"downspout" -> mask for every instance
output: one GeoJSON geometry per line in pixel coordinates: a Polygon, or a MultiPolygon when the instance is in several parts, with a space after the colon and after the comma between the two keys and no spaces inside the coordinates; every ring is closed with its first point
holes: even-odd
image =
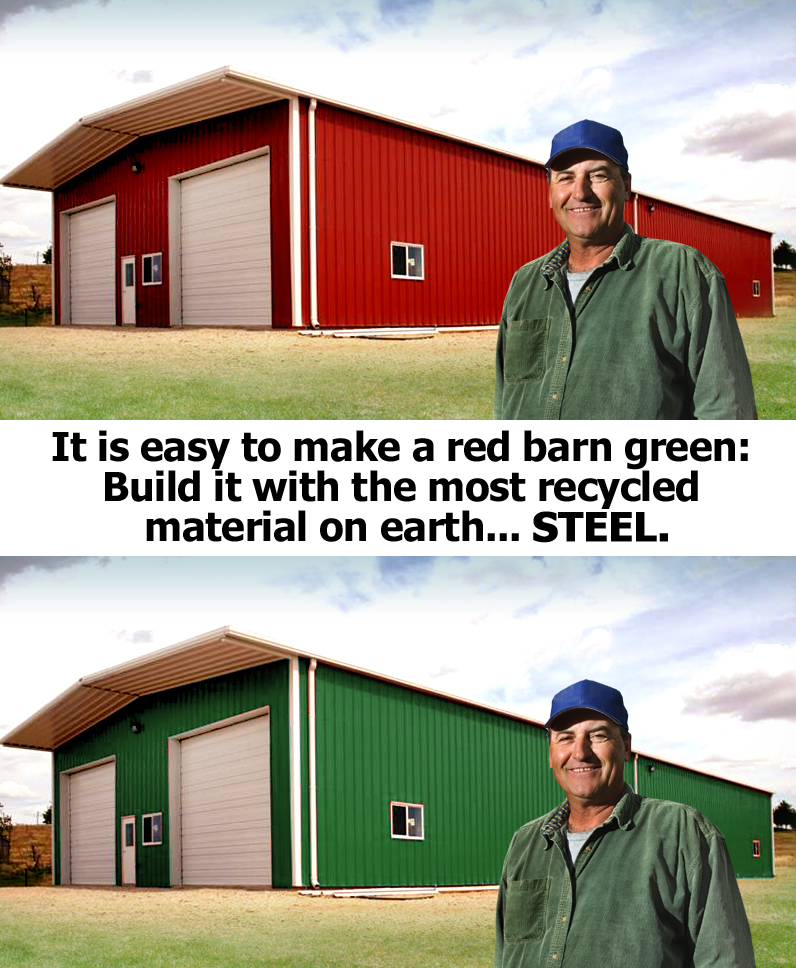
{"type": "Polygon", "coordinates": [[[637,795],[639,793],[638,776],[638,753],[634,753],[634,791],[637,795]]]}
{"type": "Polygon", "coordinates": [[[300,672],[298,656],[290,658],[289,687],[289,733],[290,755],[290,794],[292,883],[293,887],[302,887],[302,867],[301,844],[302,839],[301,820],[301,765],[300,716],[301,709],[300,698],[300,672]]]}
{"type": "Polygon", "coordinates": [[[317,666],[317,659],[312,659],[309,666],[308,685],[308,724],[309,790],[310,844],[310,878],[312,888],[319,888],[318,869],[317,840],[317,784],[316,761],[316,721],[315,698],[315,673],[317,666]]]}
{"type": "Polygon", "coordinates": [[[312,98],[309,105],[308,118],[308,209],[309,231],[309,272],[310,294],[310,324],[313,329],[320,329],[318,317],[317,264],[317,219],[316,196],[316,162],[315,139],[315,114],[317,106],[317,98],[312,98]]]}
{"type": "Polygon", "coordinates": [[[289,121],[288,130],[289,152],[289,201],[292,316],[291,323],[293,327],[302,327],[302,303],[301,228],[301,196],[300,109],[298,96],[289,96],[289,121]]]}
{"type": "MultiPolygon", "coordinates": [[[[56,265],[58,261],[58,256],[56,244],[56,196],[55,191],[52,192],[51,213],[51,263],[50,267],[51,271],[51,310],[53,325],[56,326],[61,324],[60,315],[56,310],[56,265]]],[[[773,272],[773,261],[772,263],[772,274],[773,272]]]]}
{"type": "Polygon", "coordinates": [[[633,196],[633,217],[634,223],[633,228],[635,233],[638,234],[638,193],[634,191],[633,196]]]}
{"type": "MultiPolygon", "coordinates": [[[[52,859],[52,877],[53,887],[56,887],[55,873],[58,866],[56,863],[55,842],[55,836],[56,824],[61,830],[60,802],[58,805],[59,813],[57,818],[55,814],[55,750],[51,752],[52,760],[52,782],[53,800],[52,811],[50,814],[50,856],[52,859]]],[[[771,817],[771,823],[774,824],[774,815],[772,812],[771,817]]],[[[55,252],[55,242],[53,242],[53,252],[55,252]]],[[[51,261],[55,266],[55,259],[51,261]]],[[[774,837],[773,832],[770,836],[774,837]]]]}

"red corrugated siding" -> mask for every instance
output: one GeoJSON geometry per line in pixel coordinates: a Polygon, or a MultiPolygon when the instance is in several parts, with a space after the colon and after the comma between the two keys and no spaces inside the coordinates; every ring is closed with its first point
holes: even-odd
{"type": "Polygon", "coordinates": [[[320,103],[317,112],[318,281],[320,322],[325,326],[415,326],[493,323],[499,320],[507,287],[517,267],[553,248],[563,237],[548,207],[546,177],[541,167],[320,103]],[[390,244],[393,240],[424,245],[425,280],[390,278],[390,244]]]}
{"type": "Polygon", "coordinates": [[[772,267],[771,235],[764,231],[724,220],[639,194],[638,200],[638,231],[640,235],[688,244],[701,252],[716,265],[725,277],[735,312],[740,317],[773,315],[772,267]],[[753,280],[760,282],[760,297],[753,296],[753,280]]]}
{"type": "MultiPolygon", "coordinates": [[[[316,115],[318,294],[320,323],[326,327],[460,325],[498,322],[507,286],[518,267],[553,248],[563,237],[550,211],[543,167],[386,121],[320,103],[316,115]],[[424,245],[425,280],[390,278],[390,244],[393,240],[424,245]]],[[[284,101],[140,139],[56,193],[55,252],[59,252],[59,212],[113,194],[117,200],[117,278],[120,256],[136,254],[138,269],[137,325],[169,326],[167,179],[173,175],[269,144],[271,152],[273,326],[291,326],[288,124],[288,103],[284,101]],[[140,286],[140,255],[163,251],[164,286],[140,286]],[[145,165],[137,177],[128,168],[133,155],[145,165]]],[[[769,234],[655,200],[655,211],[649,214],[647,196],[638,196],[639,233],[686,243],[703,251],[724,273],[737,314],[743,316],[773,313],[769,234]],[[760,281],[761,297],[751,295],[754,279],[760,281]]],[[[301,100],[302,319],[309,322],[308,176],[306,153],[307,101],[301,100]]],[[[58,308],[61,276],[57,263],[54,305],[58,308]]],[[[633,224],[633,205],[627,204],[626,219],[633,224]]],[[[116,314],[120,317],[118,277],[116,314]]]]}
{"type": "MultiPolygon", "coordinates": [[[[288,121],[287,102],[278,103],[142,138],[135,143],[56,191],[55,253],[59,251],[60,212],[111,195],[116,195],[117,240],[116,281],[117,319],[121,318],[119,299],[119,258],[135,254],[137,265],[137,326],[169,326],[168,229],[168,179],[173,175],[267,145],[270,149],[272,259],[272,314],[274,327],[289,326],[291,321],[287,125],[288,121]],[[141,255],[153,252],[163,252],[164,285],[143,287],[140,283],[141,255]],[[130,160],[134,157],[144,163],[143,171],[135,176],[130,170],[130,160]]],[[[61,275],[56,265],[56,292],[60,293],[61,275]]],[[[55,295],[54,306],[60,305],[55,295]]]]}

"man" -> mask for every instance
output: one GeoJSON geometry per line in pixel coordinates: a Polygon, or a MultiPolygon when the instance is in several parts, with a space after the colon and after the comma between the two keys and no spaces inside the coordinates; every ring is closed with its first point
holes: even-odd
{"type": "Polygon", "coordinates": [[[498,336],[494,418],[502,419],[757,419],[748,363],[723,276],[710,261],[693,248],[671,242],[640,237],[624,221],[624,206],[632,192],[627,153],[619,130],[586,119],[559,132],[553,139],[548,171],[550,206],[567,238],[557,249],[517,270],[506,297],[498,336]]]}
{"type": "Polygon", "coordinates": [[[717,827],[691,807],[637,796],[622,778],[632,747],[622,695],[616,689],[585,679],[559,692],[553,700],[548,727],[550,767],[567,800],[551,813],[523,826],[514,836],[504,864],[497,905],[496,968],[744,968],[755,968],[748,923],[724,840],[717,827]]]}

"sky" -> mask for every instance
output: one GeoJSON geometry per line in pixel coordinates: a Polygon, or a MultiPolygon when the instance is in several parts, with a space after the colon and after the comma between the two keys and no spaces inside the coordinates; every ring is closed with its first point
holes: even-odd
{"type": "MultiPolygon", "coordinates": [[[[637,189],[775,232],[774,243],[785,237],[796,245],[796,13],[791,0],[513,0],[227,0],[222,4],[193,0],[0,0],[0,58],[4,78],[3,117],[0,132],[0,178],[77,121],[80,117],[227,64],[326,97],[500,147],[544,162],[554,132],[586,116],[619,128],[624,136],[637,189]]],[[[49,193],[0,188],[0,242],[16,262],[35,262],[51,242],[49,193]]]]}
{"type": "MultiPolygon", "coordinates": [[[[323,656],[545,722],[555,692],[584,677],[604,682],[623,691],[635,750],[772,791],[775,802],[796,800],[796,558],[364,558],[0,558],[0,641],[4,642],[0,738],[82,677],[227,624],[323,656]]],[[[0,747],[0,803],[17,823],[33,822],[51,801],[51,754],[0,747]]]]}

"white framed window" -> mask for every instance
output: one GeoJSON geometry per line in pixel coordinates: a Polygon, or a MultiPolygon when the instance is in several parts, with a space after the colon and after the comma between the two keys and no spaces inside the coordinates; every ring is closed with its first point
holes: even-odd
{"type": "Polygon", "coordinates": [[[753,857],[758,859],[761,855],[760,850],[760,840],[754,840],[752,845],[753,849],[753,857]]]}
{"type": "Polygon", "coordinates": [[[162,283],[162,253],[150,253],[142,256],[142,285],[158,285],[162,283]]]}
{"type": "Polygon", "coordinates": [[[424,839],[424,831],[423,804],[418,804],[390,801],[391,835],[392,839],[424,839]]]}
{"type": "Polygon", "coordinates": [[[753,280],[753,297],[760,297],[761,293],[760,280],[753,280]]]}
{"type": "Polygon", "coordinates": [[[405,278],[422,280],[424,276],[424,254],[422,245],[412,243],[396,242],[391,242],[391,278],[405,278]]]}
{"type": "Polygon", "coordinates": [[[159,845],[162,843],[162,812],[142,816],[142,846],[159,845]]]}

